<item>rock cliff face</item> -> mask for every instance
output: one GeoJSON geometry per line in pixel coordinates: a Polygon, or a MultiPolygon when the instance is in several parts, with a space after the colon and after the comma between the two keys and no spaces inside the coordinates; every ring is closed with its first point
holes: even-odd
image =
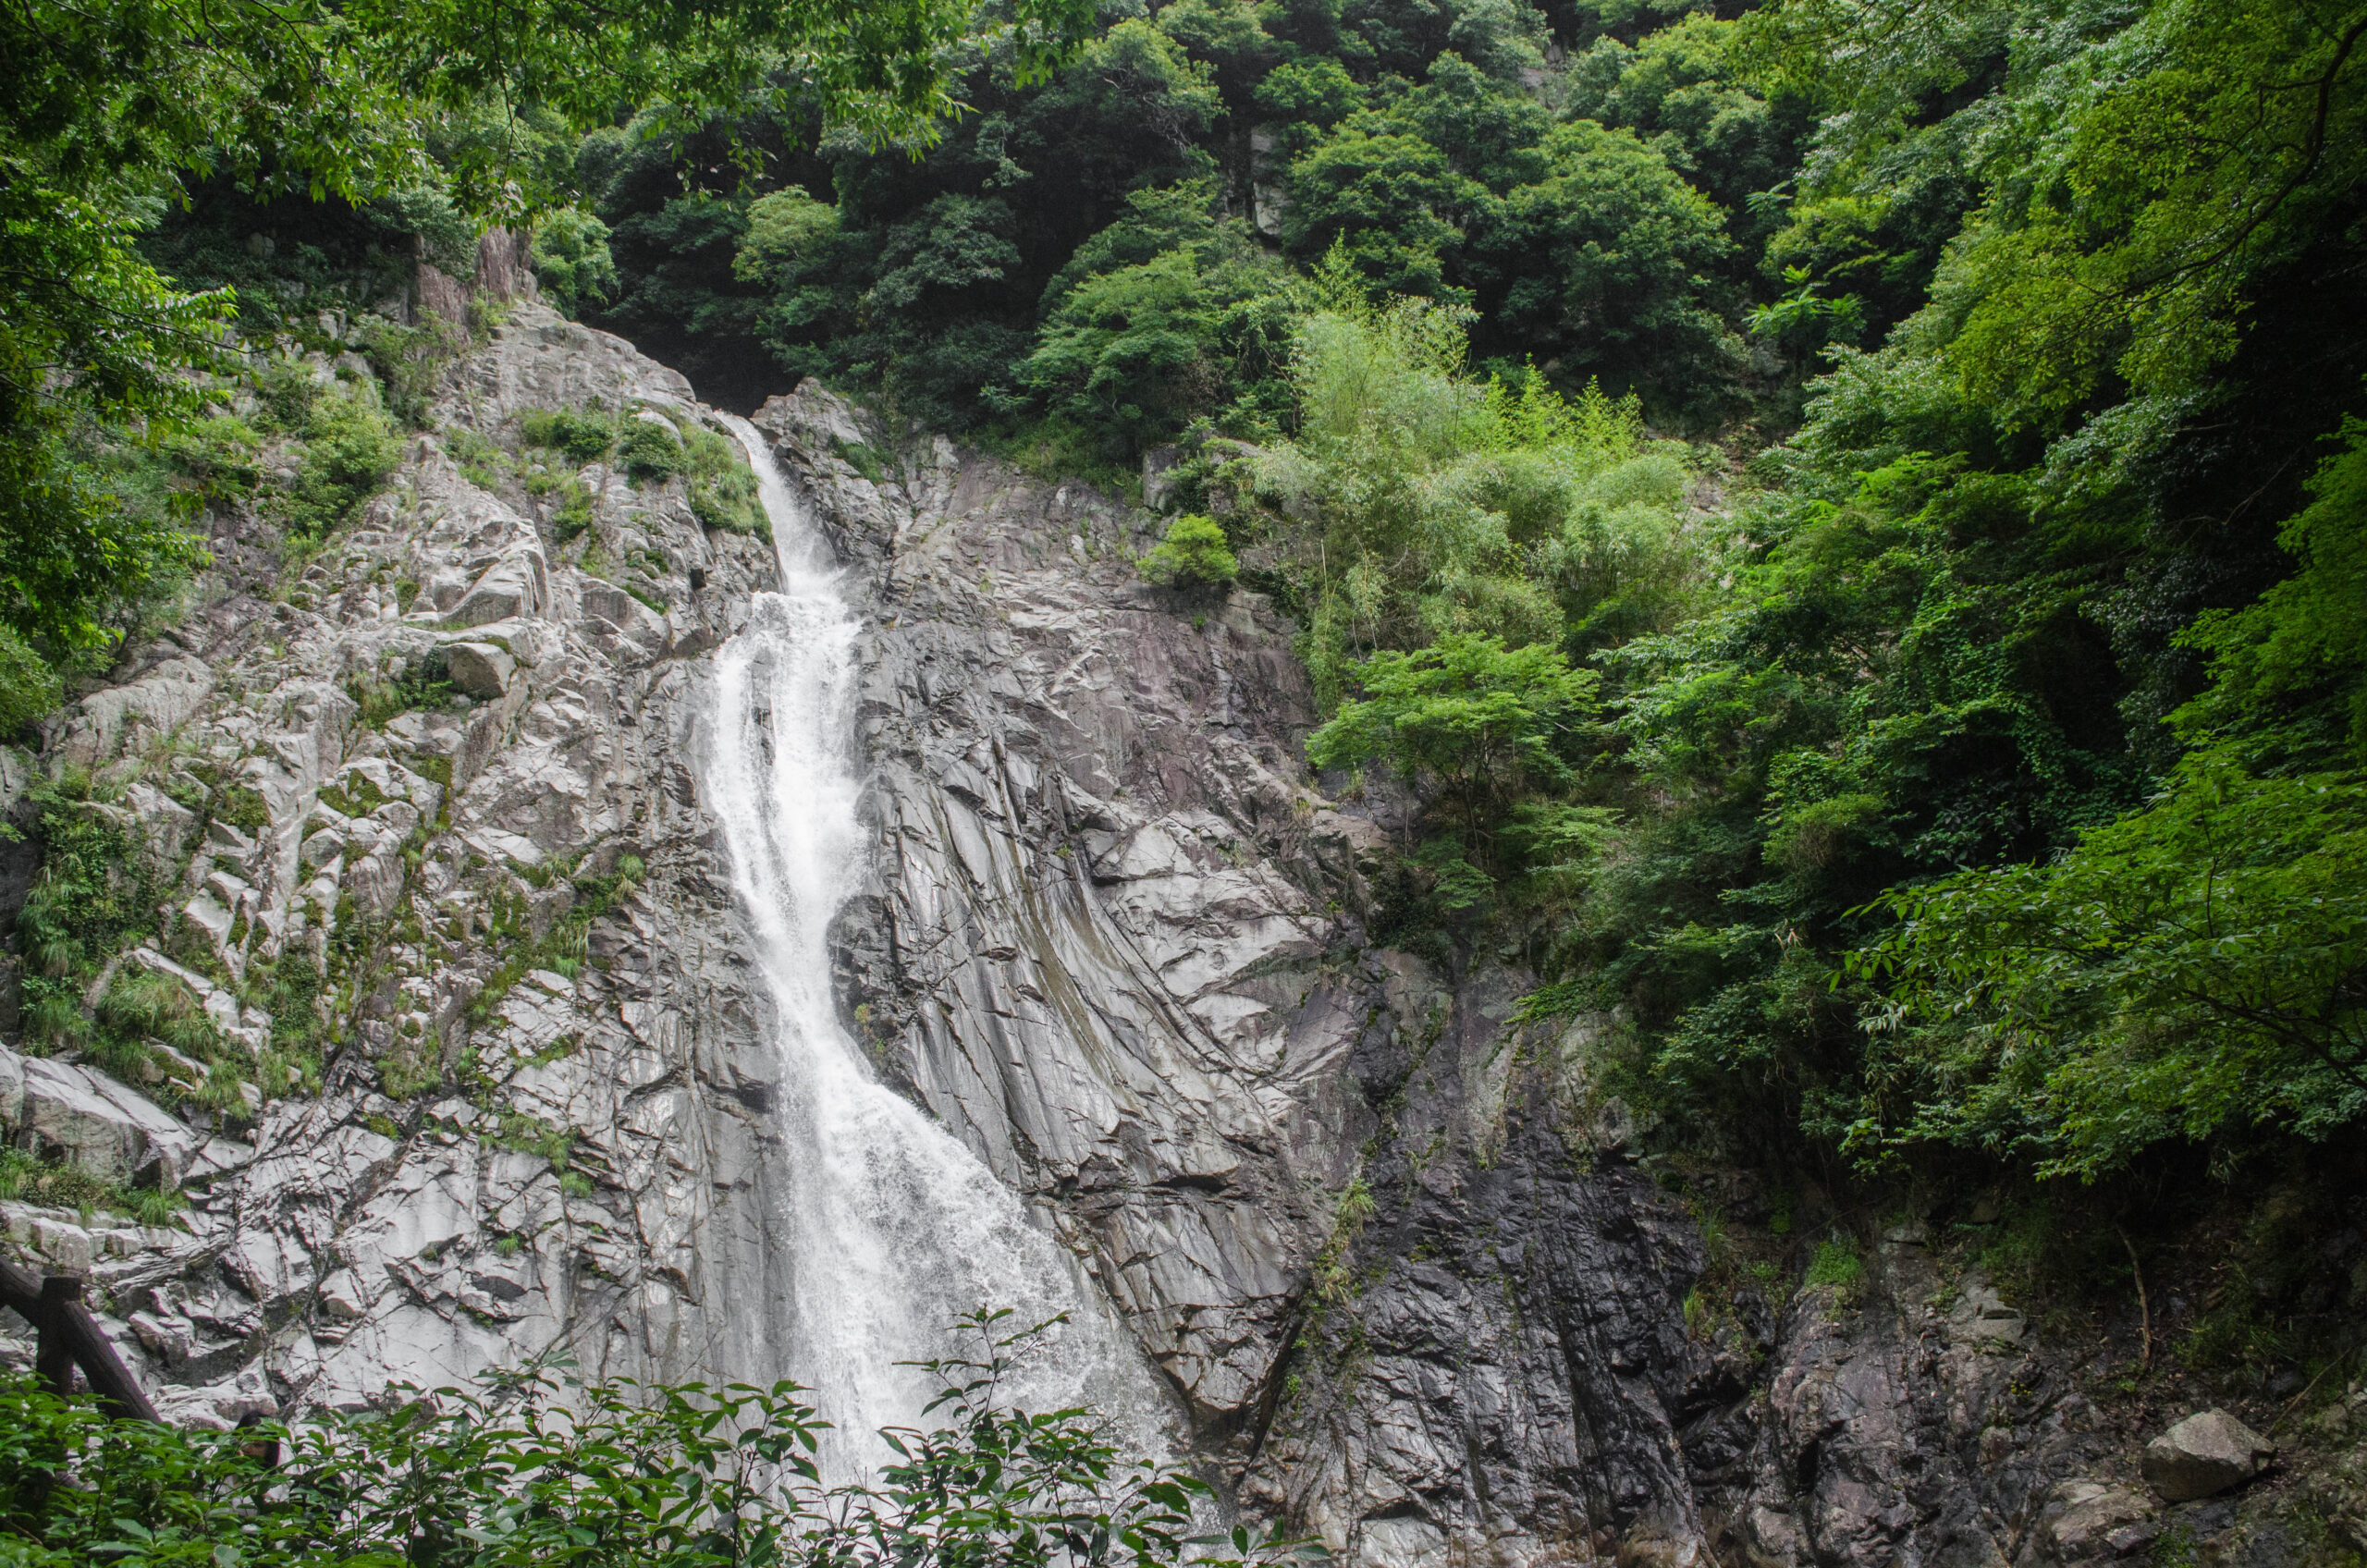
{"type": "MultiPolygon", "coordinates": [[[[1372,941],[1375,888],[1399,830],[1392,802],[1331,800],[1300,761],[1314,707],[1282,616],[1255,594],[1182,595],[1135,579],[1147,519],[1085,488],[1036,483],[942,442],[918,449],[811,385],[756,418],[842,553],[868,633],[859,727],[877,851],[835,926],[840,1002],[884,1075],[952,1128],[1085,1260],[1169,1384],[1206,1460],[1251,1512],[1288,1515],[1355,1562],[2018,1564],[2139,1550],[2163,1525],[2121,1440],[2079,1392],[2092,1373],[1971,1277],[1944,1278],[1912,1226],[1866,1249],[1854,1276],[1800,1291],[1705,1230],[1584,1068],[1596,1022],[1517,1024],[1518,954],[1401,951],[1372,941]]],[[[193,1195],[185,1229],[87,1228],[60,1211],[6,1205],[13,1238],[47,1266],[88,1271],[127,1354],[181,1419],[374,1401],[386,1389],[562,1349],[596,1375],[782,1376],[761,1305],[784,1293],[767,1171],[779,1169],[765,1020],[699,781],[705,663],[773,577],[766,544],[702,526],[679,480],[638,484],[597,462],[565,476],[519,445],[523,414],[595,401],[684,432],[708,420],[682,381],[612,339],[524,306],[449,379],[436,418],[366,518],[273,590],[227,568],[215,600],[55,728],[39,766],[94,769],[172,887],[170,929],[123,962],[166,977],[257,1054],[287,1032],[262,998],[308,964],[349,1022],[314,1092],[180,1118],[75,1064],[0,1056],[0,1121],[107,1177],[182,1181],[193,1195]],[[384,694],[436,671],[471,700],[405,707],[384,694]],[[219,802],[251,790],[264,820],[241,829],[219,802]]],[[[1731,1217],[1765,1219],[1769,1202],[1739,1180],[1695,1171],[1731,1217]]]]}
{"type": "Polygon", "coordinates": [[[1373,879],[1392,849],[1389,822],[1325,797],[1300,760],[1314,708],[1283,619],[1254,593],[1196,598],[1142,584],[1130,563],[1150,541],[1138,516],[1084,488],[1036,484],[940,444],[894,472],[860,472],[851,458],[888,444],[851,409],[810,386],[757,416],[835,533],[873,631],[861,722],[880,853],[839,927],[841,1003],[882,1065],[1049,1216],[1121,1308],[1248,1508],[1292,1517],[1359,1562],[1414,1564],[1479,1554],[1495,1561],[2008,1562],[2021,1548],[2043,1463],[1993,1484],[1976,1438],[2005,1390],[2032,1378],[1994,1324],[1932,1319],[1907,1250],[1845,1302],[1813,1292],[1778,1317],[1748,1288],[1711,1323],[1691,1293],[1709,1261],[1693,1219],[1637,1166],[1625,1112],[1590,1092],[1580,1065],[1588,1030],[1512,1023],[1531,976],[1485,953],[1455,967],[1369,941],[1373,879]]]}
{"type": "Polygon", "coordinates": [[[1364,1559],[1409,1562],[1489,1540],[1511,1559],[1564,1553],[1572,1541],[1700,1537],[1674,1418],[1687,1374],[1681,1302],[1699,1258],[1683,1215],[1629,1170],[1574,1170],[1561,1129],[1580,1109],[1549,1044],[1506,1026],[1524,977],[1493,963],[1461,977],[1365,940],[1368,876],[1391,848],[1387,828],[1323,797],[1299,760],[1314,708],[1283,619],[1249,592],[1197,599],[1140,583],[1131,563],[1148,541],[1134,515],[1082,488],[1036,484],[939,446],[902,472],[868,479],[840,456],[879,441],[847,408],[810,388],[758,415],[834,525],[876,630],[861,724],[874,769],[878,877],[842,917],[843,1001],[885,1063],[1012,1184],[1041,1202],[1122,1309],[1252,1507],[1286,1511],[1364,1559]]]}
{"type": "Polygon", "coordinates": [[[192,1194],[186,1231],[85,1231],[67,1216],[11,1206],[11,1231],[55,1264],[85,1264],[170,1412],[209,1423],[294,1404],[362,1405],[396,1380],[433,1384],[557,1347],[609,1374],[686,1376],[763,1363],[761,1317],[717,1306],[762,1294],[767,1053],[693,767],[702,653],[727,636],[775,570],[764,542],[701,529],[677,483],[642,487],[601,463],[581,472],[595,521],[563,548],[518,458],[467,446],[471,435],[517,446],[521,412],[622,400],[693,426],[703,417],[685,383],[615,340],[521,305],[490,347],[466,361],[388,489],[353,528],[278,584],[238,575],[252,518],[225,519],[217,596],[57,727],[43,761],[112,778],[170,890],[170,933],[128,960],[177,981],[254,1049],[267,1046],[275,1021],[253,1000],[262,971],[325,973],[351,1032],[330,1050],[320,1090],[185,1127],[141,1101],[135,1116],[43,1084],[80,1070],[29,1060],[4,1112],[34,1142],[123,1145],[97,1172],[120,1176],[143,1161],[142,1121],[192,1194]],[[439,669],[474,701],[387,713],[385,693],[439,669]],[[634,593],[587,570],[586,550],[635,563],[634,593]],[[236,790],[259,796],[264,819],[241,829],[218,804],[236,790]],[[599,893],[608,907],[588,925],[570,915],[599,893]]]}

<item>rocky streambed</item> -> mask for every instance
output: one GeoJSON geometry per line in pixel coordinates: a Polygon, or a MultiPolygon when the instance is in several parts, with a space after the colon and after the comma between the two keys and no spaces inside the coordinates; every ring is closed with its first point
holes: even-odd
{"type": "MultiPolygon", "coordinates": [[[[1332,799],[1302,761],[1315,704],[1282,613],[1245,589],[1191,601],[1137,578],[1154,520],[1119,500],[897,430],[809,383],[753,419],[847,567],[842,590],[862,624],[855,734],[868,866],[829,929],[838,1010],[880,1076],[962,1141],[1078,1260],[1130,1332],[1206,1464],[1253,1512],[1285,1514],[1358,1562],[2005,1563],[2106,1560],[2202,1542],[2224,1562],[2297,1562],[2359,1530],[2367,1398],[2335,1403],[2301,1457],[2261,1455],[2229,1487],[2176,1501],[2147,1479],[2139,1419],[2107,1394],[2127,1341],[2045,1328],[1917,1219],[1839,1215],[1728,1171],[1672,1169],[1585,1067],[1598,1020],[1515,1023],[1532,979],[1515,952],[1430,957],[1373,941],[1374,898],[1401,827],[1387,798],[1332,799]],[[1846,1237],[1850,1268],[1802,1280],[1821,1237],[1846,1237]]],[[[803,1259],[789,1242],[779,1055],[706,790],[715,657],[779,575],[767,541],[718,525],[683,476],[569,459],[527,440],[528,417],[594,405],[682,444],[723,430],[683,381],[619,341],[525,303],[453,370],[386,492],[300,566],[258,558],[229,515],[207,598],[7,765],[6,790],[71,776],[143,859],[167,916],[106,973],[170,990],[251,1073],[120,1083],[84,1062],[0,1053],[0,1123],[95,1181],[186,1192],[170,1224],[119,1224],[26,1200],[3,1206],[13,1246],[41,1267],[83,1274],[118,1346],[176,1420],[353,1408],[531,1356],[566,1354],[589,1375],[742,1379],[797,1375],[778,1315],[803,1259]],[[333,1022],[315,1081],[268,1072],[291,996],[333,1022]]]]}

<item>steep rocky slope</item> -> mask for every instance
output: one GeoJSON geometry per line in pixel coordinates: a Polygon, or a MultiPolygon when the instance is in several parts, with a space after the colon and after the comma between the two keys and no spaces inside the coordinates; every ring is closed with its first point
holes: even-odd
{"type": "MultiPolygon", "coordinates": [[[[2239,1562],[2300,1561],[2293,1539],[2218,1501],[2167,1511],[2142,1493],[2131,1428],[2096,1398],[2128,1343],[2043,1333],[1914,1222],[1832,1215],[1803,1194],[1779,1246],[1774,1195],[1729,1172],[1672,1170],[1585,1071],[1596,1021],[1517,1026],[1518,952],[1421,955],[1372,943],[1373,886],[1393,851],[1401,802],[1331,799],[1301,762],[1314,707],[1282,615],[1253,593],[1177,594],[1135,578],[1149,519],[1100,495],[889,430],[810,384],[756,418],[849,563],[848,590],[868,624],[859,734],[877,853],[836,925],[840,1005],[882,1073],[950,1126],[1085,1259],[1177,1397],[1207,1462],[1252,1512],[1286,1513],[1357,1562],[2015,1563],[2122,1555],[2190,1537],[2239,1562]],[[1797,1289],[1810,1240],[1854,1236],[1852,1273],[1797,1289]]],[[[762,1305],[783,1295],[767,1175],[796,1156],[769,1129],[772,1055],[700,777],[706,664],[775,570],[765,543],[702,525],[683,487],[522,447],[521,416],[595,401],[681,435],[709,420],[681,380],[612,339],[523,305],[448,379],[435,419],[362,523],[287,575],[226,535],[215,598],[55,727],[32,770],[84,769],[170,885],[170,926],[112,971],[162,975],[258,1056],[287,1032],[268,1007],[310,965],[339,1021],[316,1090],[249,1104],[193,1096],[182,1117],[70,1062],[0,1056],[0,1120],[103,1176],[181,1182],[192,1195],[182,1227],[86,1227],[67,1212],[7,1205],[14,1241],[46,1266],[88,1271],[123,1347],[180,1419],[374,1401],[391,1381],[435,1382],[549,1351],[604,1375],[783,1376],[762,1305]],[[385,694],[440,668],[469,700],[404,707],[385,694]],[[260,799],[259,825],[234,825],[230,790],[260,799]]]]}
{"type": "MultiPolygon", "coordinates": [[[[1517,1027],[1518,954],[1418,955],[1369,941],[1374,881],[1393,852],[1397,802],[1328,799],[1301,760],[1315,713],[1285,619],[1252,592],[1196,596],[1145,585],[1133,570],[1149,520],[1083,487],[1038,484],[937,442],[882,468],[892,435],[811,385],[757,416],[833,531],[873,629],[861,722],[880,853],[839,928],[842,1006],[882,1065],[1054,1219],[1182,1396],[1203,1448],[1254,1511],[1286,1514],[1360,1562],[1544,1561],[2005,1563],[2142,1550],[2165,1524],[2135,1478],[2136,1434],[2088,1398],[2127,1357],[2128,1341],[2054,1345],[1917,1222],[1882,1231],[1846,1283],[1795,1288],[1817,1234],[1852,1231],[1802,1194],[1799,1241],[1769,1245],[1770,1198],[1745,1177],[1650,1161],[1626,1109],[1588,1084],[1584,1061],[1600,1020],[1517,1027]]],[[[2201,1534],[2239,1546],[2251,1527],[2214,1519],[2201,1534]]]]}
{"type": "Polygon", "coordinates": [[[328,1050],[321,1089],[180,1127],[150,1106],[146,1145],[91,1096],[131,1097],[67,1066],[10,1059],[0,1110],[39,1142],[88,1147],[86,1165],[116,1177],[154,1161],[192,1195],[184,1233],[80,1230],[66,1216],[12,1209],[12,1231],[56,1264],[86,1263],[176,1415],[221,1421],[292,1403],[358,1406],[399,1379],[430,1384],[558,1347],[603,1373],[685,1376],[761,1363],[762,1317],[715,1305],[763,1292],[763,1116],[768,1060],[693,770],[701,653],[726,637],[774,571],[766,544],[700,528],[677,482],[641,487],[604,463],[583,468],[597,522],[562,551],[516,459],[454,460],[460,432],[515,440],[521,411],[625,400],[660,420],[700,420],[685,382],[609,338],[527,304],[451,380],[435,420],[360,523],[281,582],[239,580],[230,538],[218,598],[129,661],[121,684],[84,699],[46,746],[46,766],[94,772],[169,887],[170,928],[126,962],[173,979],[257,1049],[272,1036],[258,970],[325,972],[346,1037],[328,1050]],[[440,662],[469,700],[365,717],[365,706],[440,662]],[[586,548],[639,563],[638,595],[586,571],[586,548]],[[264,820],[242,830],[221,806],[234,790],[259,796],[264,820]],[[570,914],[594,897],[607,907],[588,927],[570,914]]]}

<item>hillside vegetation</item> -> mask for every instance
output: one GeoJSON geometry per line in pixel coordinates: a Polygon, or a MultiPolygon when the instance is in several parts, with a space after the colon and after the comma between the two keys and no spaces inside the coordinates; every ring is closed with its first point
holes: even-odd
{"type": "Polygon", "coordinates": [[[1310,744],[1318,764],[1410,778],[1428,805],[1377,934],[1463,954],[1515,932],[1547,981],[1533,1012],[1616,1010],[1622,1087],[1674,1116],[1882,1173],[1993,1168],[2097,1181],[2172,1147],[2229,1165],[2334,1136],[2367,1112],[2362,1023],[2361,552],[2365,10],[2342,4],[1627,5],[1173,4],[1112,7],[1070,63],[1031,83],[986,44],[958,66],[963,112],[927,140],[871,146],[811,114],[626,124],[582,142],[573,168],[618,275],[585,308],[715,384],[754,388],[809,373],[861,389],[892,415],[965,433],[1033,465],[1128,476],[1146,449],[1178,444],[1181,503],[1220,522],[1243,575],[1294,609],[1331,720],[1310,744]]]}

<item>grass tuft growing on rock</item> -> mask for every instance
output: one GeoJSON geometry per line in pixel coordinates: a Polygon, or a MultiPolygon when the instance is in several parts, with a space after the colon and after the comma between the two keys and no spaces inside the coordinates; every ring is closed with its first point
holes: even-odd
{"type": "Polygon", "coordinates": [[[73,1210],[87,1223],[103,1213],[123,1217],[143,1225],[165,1225],[188,1206],[185,1196],[177,1191],[130,1187],[101,1180],[67,1164],[45,1160],[22,1149],[0,1146],[0,1199],[73,1210]]]}

